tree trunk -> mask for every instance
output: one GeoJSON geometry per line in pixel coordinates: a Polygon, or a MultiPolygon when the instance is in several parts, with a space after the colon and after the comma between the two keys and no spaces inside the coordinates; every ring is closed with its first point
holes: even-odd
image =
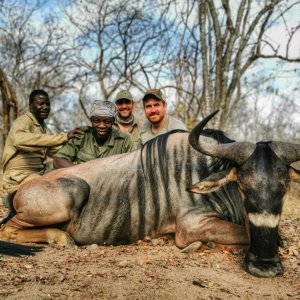
{"type": "Polygon", "coordinates": [[[3,107],[3,148],[9,131],[12,120],[13,121],[17,118],[18,112],[18,101],[15,92],[14,92],[12,87],[8,80],[4,71],[0,67],[0,89],[3,107]]]}

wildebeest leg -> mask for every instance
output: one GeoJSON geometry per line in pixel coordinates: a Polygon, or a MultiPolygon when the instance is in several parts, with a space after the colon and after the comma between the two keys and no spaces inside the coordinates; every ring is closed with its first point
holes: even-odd
{"type": "Polygon", "coordinates": [[[49,243],[50,245],[55,244],[67,246],[74,246],[75,244],[73,240],[69,235],[69,234],[61,230],[54,228],[47,228],[31,229],[35,225],[18,220],[18,215],[16,215],[1,228],[0,233],[0,239],[4,239],[13,242],[19,243],[42,242],[49,243]]]}
{"type": "Polygon", "coordinates": [[[87,183],[81,179],[76,177],[62,178],[51,178],[50,173],[49,176],[29,182],[20,187],[13,201],[16,214],[0,229],[0,239],[21,243],[26,242],[42,242],[55,243],[68,246],[74,244],[74,242],[68,233],[72,234],[72,232],[82,210],[85,205],[88,198],[90,189],[87,183]],[[65,232],[56,228],[64,223],[65,232]]]}
{"type": "Polygon", "coordinates": [[[231,245],[243,245],[249,243],[246,227],[239,225],[219,219],[217,214],[211,213],[206,213],[200,212],[196,210],[192,210],[177,218],[176,222],[176,226],[175,237],[176,245],[180,248],[186,247],[191,244],[198,241],[205,242],[214,242],[218,244],[231,245]]]}

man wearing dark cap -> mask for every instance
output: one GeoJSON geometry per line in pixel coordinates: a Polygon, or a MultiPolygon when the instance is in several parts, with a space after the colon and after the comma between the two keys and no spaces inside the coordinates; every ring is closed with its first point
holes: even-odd
{"type": "Polygon", "coordinates": [[[56,155],[53,164],[55,168],[61,168],[73,166],[73,165],[83,163],[98,158],[111,156],[112,155],[130,152],[136,149],[133,139],[128,133],[122,132],[119,130],[112,127],[115,120],[117,111],[115,104],[109,101],[95,101],[91,109],[90,118],[92,126],[81,127],[85,134],[79,139],[70,141],[64,145],[56,155]]]}
{"type": "Polygon", "coordinates": [[[133,111],[136,104],[131,94],[128,90],[121,90],[116,96],[115,103],[118,110],[114,126],[118,128],[124,132],[128,132],[132,136],[137,147],[141,146],[140,145],[140,141],[139,137],[141,124],[139,120],[134,116],[133,111]]]}
{"type": "Polygon", "coordinates": [[[167,104],[165,99],[160,89],[149,89],[145,94],[143,98],[143,103],[145,115],[149,122],[145,124],[140,133],[141,143],[144,144],[151,139],[157,136],[173,130],[187,130],[187,129],[183,122],[171,116],[167,115],[167,104]]]}

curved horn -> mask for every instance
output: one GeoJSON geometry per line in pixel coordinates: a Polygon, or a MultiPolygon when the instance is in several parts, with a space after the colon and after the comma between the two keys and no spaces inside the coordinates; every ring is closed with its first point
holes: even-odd
{"type": "Polygon", "coordinates": [[[225,144],[214,144],[208,143],[203,141],[199,138],[205,126],[211,118],[212,119],[218,112],[218,110],[202,120],[191,132],[189,136],[189,142],[192,147],[196,150],[204,154],[214,157],[218,158],[222,158],[234,161],[236,164],[240,165],[244,163],[248,159],[255,149],[255,144],[244,142],[237,142],[225,144]]]}
{"type": "Polygon", "coordinates": [[[300,160],[300,145],[298,144],[289,143],[279,142],[273,142],[268,146],[274,151],[277,156],[287,164],[289,165],[294,162],[300,160]]]}

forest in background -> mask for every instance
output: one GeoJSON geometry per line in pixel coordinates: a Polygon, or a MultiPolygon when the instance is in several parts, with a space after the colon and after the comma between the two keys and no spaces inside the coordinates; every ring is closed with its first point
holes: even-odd
{"type": "Polygon", "coordinates": [[[138,1],[98,0],[1,0],[0,5],[0,95],[2,103],[0,114],[0,126],[2,134],[1,146],[15,118],[27,109],[29,91],[38,88],[45,89],[51,97],[52,111],[48,121],[55,132],[67,131],[76,126],[88,123],[88,115],[92,101],[97,99],[113,101],[116,94],[120,89],[130,89],[140,108],[143,94],[148,88],[161,88],[167,99],[170,113],[184,121],[190,129],[204,116],[219,108],[219,113],[209,126],[224,130],[233,138],[255,142],[262,139],[300,142],[299,105],[297,98],[299,93],[300,73],[300,24],[298,14],[300,1],[272,0],[243,0],[239,1],[219,0],[144,0],[138,1]]]}

